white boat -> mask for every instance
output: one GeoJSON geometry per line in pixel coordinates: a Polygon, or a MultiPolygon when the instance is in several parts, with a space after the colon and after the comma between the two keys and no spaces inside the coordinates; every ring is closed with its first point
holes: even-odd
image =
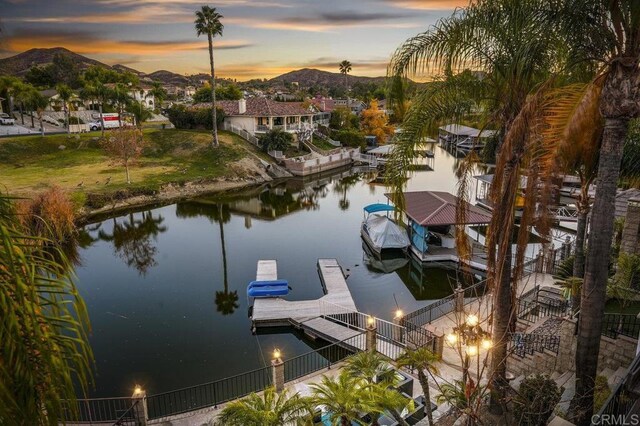
{"type": "Polygon", "coordinates": [[[379,254],[384,250],[390,250],[395,249],[404,250],[408,248],[410,243],[406,230],[399,227],[388,215],[389,211],[394,211],[394,207],[386,204],[372,204],[364,208],[366,215],[361,227],[361,234],[363,239],[370,247],[375,252],[379,254]],[[385,211],[385,215],[374,214],[385,211]]]}

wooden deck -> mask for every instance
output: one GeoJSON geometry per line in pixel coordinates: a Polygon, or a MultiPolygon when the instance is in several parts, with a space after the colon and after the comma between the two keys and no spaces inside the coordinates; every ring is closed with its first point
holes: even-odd
{"type": "MultiPolygon", "coordinates": [[[[253,305],[252,319],[254,326],[273,326],[295,324],[300,324],[306,320],[319,317],[323,314],[332,314],[343,313],[347,310],[356,312],[357,308],[349,290],[342,270],[336,259],[318,259],[318,266],[319,274],[326,295],[314,300],[290,301],[280,297],[268,298],[255,298],[253,305]],[[321,310],[321,301],[328,302],[323,305],[321,310]]],[[[277,266],[275,260],[260,260],[257,265],[256,280],[277,280],[277,266]]]]}

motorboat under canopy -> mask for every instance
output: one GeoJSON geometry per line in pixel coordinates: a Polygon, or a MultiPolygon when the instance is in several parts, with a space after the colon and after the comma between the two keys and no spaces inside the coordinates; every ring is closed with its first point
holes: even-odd
{"type": "Polygon", "coordinates": [[[384,249],[403,249],[409,246],[410,244],[406,231],[398,226],[390,219],[385,216],[375,215],[371,215],[366,219],[365,224],[366,231],[375,248],[384,249]]]}

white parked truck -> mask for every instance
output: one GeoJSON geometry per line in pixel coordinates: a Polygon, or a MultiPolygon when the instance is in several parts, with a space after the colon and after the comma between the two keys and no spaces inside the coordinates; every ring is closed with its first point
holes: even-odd
{"type": "MultiPolygon", "coordinates": [[[[104,128],[107,129],[119,128],[120,126],[119,113],[102,113],[102,121],[104,121],[104,128]]],[[[102,124],[99,114],[95,114],[91,116],[94,120],[89,123],[89,127],[91,131],[101,130],[102,124]]]]}
{"type": "Polygon", "coordinates": [[[0,113],[0,125],[15,125],[15,120],[7,114],[5,113],[0,113]]]}

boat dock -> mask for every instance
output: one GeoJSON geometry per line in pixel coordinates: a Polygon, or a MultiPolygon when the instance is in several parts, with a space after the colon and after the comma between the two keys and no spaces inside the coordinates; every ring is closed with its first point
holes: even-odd
{"type": "MultiPolygon", "coordinates": [[[[274,326],[289,325],[293,323],[299,323],[323,315],[344,313],[349,311],[357,312],[356,306],[348,287],[341,267],[335,259],[318,259],[318,270],[325,293],[323,297],[313,300],[289,301],[279,297],[265,298],[255,298],[253,305],[252,320],[255,327],[262,326],[274,326]]],[[[276,260],[260,260],[257,265],[256,280],[278,280],[276,260]]]]}
{"type": "MultiPolygon", "coordinates": [[[[358,312],[349,290],[341,267],[335,259],[318,259],[318,271],[325,293],[323,297],[313,300],[289,301],[279,297],[255,298],[251,318],[254,327],[293,326],[301,329],[310,337],[337,343],[350,350],[366,350],[366,342],[363,336],[369,315],[358,312]]],[[[404,345],[391,337],[379,335],[376,343],[377,351],[392,359],[397,359],[405,350],[404,345]]],[[[278,279],[276,260],[260,260],[257,265],[256,280],[265,280],[269,281],[278,279]]],[[[389,334],[400,336],[405,335],[404,328],[380,319],[375,319],[377,325],[389,334]]]]}

